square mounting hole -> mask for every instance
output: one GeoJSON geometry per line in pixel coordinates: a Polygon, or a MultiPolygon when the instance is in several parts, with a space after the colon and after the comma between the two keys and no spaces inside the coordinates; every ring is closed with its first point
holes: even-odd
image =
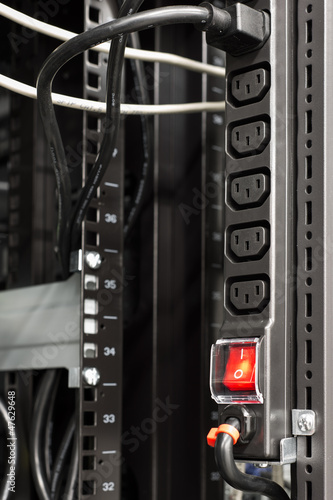
{"type": "Polygon", "coordinates": [[[94,115],[90,114],[88,114],[87,121],[87,125],[89,130],[95,131],[99,131],[100,127],[100,122],[98,117],[94,115]]]}
{"type": "Polygon", "coordinates": [[[84,299],[84,314],[89,315],[97,315],[98,313],[98,301],[94,299],[84,299]]]}
{"type": "Polygon", "coordinates": [[[89,358],[89,359],[93,358],[97,358],[97,344],[85,342],[83,345],[84,354],[84,358],[89,358]]]}
{"type": "Polygon", "coordinates": [[[96,490],[96,482],[93,480],[86,480],[82,482],[82,494],[85,495],[94,495],[96,490]]]}
{"type": "Polygon", "coordinates": [[[82,459],[82,466],[83,470],[95,470],[96,466],[96,457],[92,455],[88,455],[90,456],[83,456],[82,459]]]}
{"type": "Polygon", "coordinates": [[[96,450],[96,440],[95,436],[83,436],[83,450],[87,451],[96,450]]]}
{"type": "Polygon", "coordinates": [[[91,231],[86,231],[86,244],[92,246],[98,246],[98,233],[91,231]]]}
{"type": "Polygon", "coordinates": [[[89,10],[89,18],[92,22],[99,23],[100,19],[100,10],[96,8],[92,7],[90,7],[89,10]]]}
{"type": "Polygon", "coordinates": [[[90,72],[88,74],[88,86],[95,89],[99,89],[100,87],[100,77],[94,73],[90,72]]]}
{"type": "Polygon", "coordinates": [[[92,388],[91,387],[87,388],[84,388],[83,392],[84,400],[85,401],[89,402],[94,401],[96,401],[96,395],[97,393],[96,388],[92,388]]]}
{"type": "Polygon", "coordinates": [[[97,276],[91,275],[86,274],[84,278],[84,288],[87,290],[98,290],[99,284],[99,280],[97,276]]]}
{"type": "Polygon", "coordinates": [[[97,208],[89,207],[87,211],[86,218],[87,221],[94,222],[99,222],[99,212],[97,208]]]}
{"type": "Polygon", "coordinates": [[[95,424],[95,417],[96,415],[94,411],[85,411],[83,415],[83,422],[84,426],[94,426],[95,424]]]}
{"type": "Polygon", "coordinates": [[[85,318],[83,324],[83,329],[85,334],[97,334],[98,330],[98,324],[96,319],[90,318],[85,318]]]}
{"type": "Polygon", "coordinates": [[[97,51],[89,50],[88,53],[88,61],[92,64],[98,66],[99,64],[99,53],[97,51]]]}

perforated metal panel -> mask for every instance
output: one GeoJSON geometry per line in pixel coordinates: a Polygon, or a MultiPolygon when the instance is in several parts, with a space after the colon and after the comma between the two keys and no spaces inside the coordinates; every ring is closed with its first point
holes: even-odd
{"type": "Polygon", "coordinates": [[[298,222],[297,240],[298,248],[297,291],[298,295],[297,312],[297,360],[297,407],[315,410],[317,418],[317,426],[315,434],[311,437],[298,437],[297,468],[297,490],[293,498],[311,500],[319,498],[329,499],[333,496],[332,465],[332,435],[331,422],[333,413],[331,384],[332,378],[332,231],[332,113],[332,29],[333,5],[330,1],[314,2],[298,0],[298,142],[298,179],[297,186],[298,222]]]}
{"type": "MultiPolygon", "coordinates": [[[[79,498],[110,499],[121,499],[121,464],[122,376],[122,337],[123,327],[122,304],[122,293],[124,285],[122,261],[123,257],[123,165],[121,131],[118,141],[118,154],[112,158],[96,195],[90,205],[83,228],[82,250],[84,256],[90,252],[98,252],[101,257],[101,266],[97,269],[91,269],[84,260],[81,280],[82,292],[81,312],[82,316],[81,359],[81,371],[91,368],[97,369],[100,378],[96,386],[89,386],[83,378],[80,390],[80,434],[79,457],[79,498]]],[[[107,57],[103,54],[87,51],[84,56],[84,90],[85,98],[101,101],[105,100],[107,57]]],[[[104,117],[88,113],[84,117],[84,178],[86,178],[94,161],[99,148],[103,129],[104,117]]],[[[85,30],[89,29],[114,17],[107,2],[88,0],[85,3],[85,30]]]]}

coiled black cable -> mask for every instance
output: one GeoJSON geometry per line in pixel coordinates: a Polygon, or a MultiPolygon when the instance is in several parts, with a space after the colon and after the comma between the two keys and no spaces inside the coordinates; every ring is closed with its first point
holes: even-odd
{"type": "MultiPolygon", "coordinates": [[[[215,458],[220,474],[225,481],[234,488],[246,492],[253,492],[264,495],[273,500],[290,500],[288,495],[282,487],[276,483],[268,479],[250,475],[240,472],[235,463],[233,452],[233,440],[231,436],[225,433],[218,433],[215,444],[215,458]]],[[[226,423],[235,427],[240,431],[240,425],[238,419],[234,418],[229,418],[226,423]]]]}
{"type": "MultiPolygon", "coordinates": [[[[53,79],[60,68],[69,60],[80,53],[102,42],[137,31],[159,26],[170,24],[190,23],[203,25],[210,21],[211,13],[206,7],[188,6],[173,6],[146,11],[112,21],[75,37],[58,47],[46,60],[38,76],[37,87],[38,104],[50,149],[58,187],[60,213],[68,212],[68,203],[70,203],[70,181],[65,154],[52,102],[51,93],[53,79]]],[[[61,260],[64,277],[68,275],[69,252],[71,247],[70,238],[72,234],[72,245],[78,241],[81,230],[81,224],[89,204],[95,193],[108,166],[108,162],[99,162],[99,155],[85,185],[82,189],[73,216],[70,220],[70,226],[67,218],[59,214],[59,226],[58,237],[61,236],[63,243],[61,247],[61,260]]],[[[115,150],[118,130],[117,123],[110,123],[110,130],[113,140],[107,141],[105,158],[111,158],[115,150]]],[[[112,100],[106,106],[112,106],[112,100]]]]}

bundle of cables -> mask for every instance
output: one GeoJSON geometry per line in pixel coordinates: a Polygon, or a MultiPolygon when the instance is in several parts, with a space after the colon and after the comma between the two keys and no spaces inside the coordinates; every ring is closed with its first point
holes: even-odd
{"type": "Polygon", "coordinates": [[[61,373],[53,369],[42,374],[40,383],[37,389],[33,413],[30,447],[31,461],[30,460],[36,490],[40,500],[57,500],[61,498],[72,499],[76,498],[78,467],[78,416],[74,414],[68,418],[65,430],[62,434],[62,438],[57,448],[54,460],[51,455],[52,441],[52,435],[54,431],[54,425],[53,421],[57,391],[59,385],[61,373]]]}
{"type": "MultiPolygon", "coordinates": [[[[37,96],[39,108],[50,149],[57,182],[58,196],[58,252],[64,276],[68,275],[68,266],[70,252],[78,248],[80,243],[81,225],[87,209],[115,152],[120,118],[120,101],[121,73],[128,34],[149,28],[168,24],[185,23],[191,23],[201,26],[212,23],[212,10],[207,7],[179,6],[162,8],[135,14],[142,1],[125,1],[120,10],[118,19],[97,27],[73,38],[63,44],[51,54],[44,64],[40,72],[37,83],[37,96]],[[109,55],[107,72],[106,117],[101,146],[95,162],[87,180],[80,193],[73,211],[71,205],[71,183],[63,145],[53,106],[51,92],[53,79],[58,71],[65,63],[78,54],[107,40],[113,40],[109,55]]],[[[129,231],[135,219],[140,207],[140,198],[134,196],[135,202],[125,226],[125,234],[129,231]]],[[[223,15],[221,9],[219,21],[223,30],[223,22],[227,27],[229,20],[228,14],[223,15]]],[[[143,193],[146,175],[141,178],[138,188],[138,193],[143,193]]],[[[145,150],[145,162],[151,156],[148,151],[150,141],[147,141],[147,146],[145,150]]],[[[147,172],[147,168],[143,168],[143,172],[147,172]]]]}
{"type": "MultiPolygon", "coordinates": [[[[152,136],[147,115],[176,113],[211,112],[224,110],[224,101],[153,105],[149,104],[147,92],[145,89],[143,61],[168,63],[189,70],[221,77],[225,76],[224,68],[207,64],[173,54],[141,50],[137,31],[165,24],[198,22],[201,30],[208,24],[216,25],[213,12],[195,7],[172,7],[163,14],[163,9],[156,13],[157,23],[154,22],[154,11],[142,13],[139,21],[125,29],[115,21],[78,36],[74,33],[30,17],[0,2],[0,15],[33,30],[61,40],[70,41],[51,55],[42,69],[38,81],[38,101],[46,131],[57,180],[59,213],[58,218],[57,245],[64,278],[68,277],[69,248],[75,249],[78,245],[80,225],[90,200],[98,187],[93,181],[99,182],[111,157],[106,158],[113,148],[104,148],[111,137],[110,146],[116,143],[117,133],[119,125],[119,111],[123,114],[140,114],[142,122],[142,141],[144,153],[144,159],[137,188],[124,227],[124,236],[128,236],[141,209],[147,186],[147,181],[152,161],[152,136]],[[103,148],[95,164],[103,162],[99,175],[95,176],[98,167],[93,171],[87,181],[85,190],[72,213],[69,200],[70,180],[63,152],[63,148],[52,104],[98,113],[106,113],[105,123],[111,124],[104,133],[103,148]],[[107,93],[106,99],[109,104],[58,94],[50,93],[48,100],[45,94],[51,91],[52,81],[56,73],[65,62],[88,48],[109,54],[107,93]],[[119,99],[120,78],[124,55],[131,60],[136,89],[138,89],[138,104],[120,104],[119,99]],[[125,31],[131,34],[131,47],[125,47],[127,38],[120,33],[125,31]],[[105,40],[114,39],[112,48],[105,40]]],[[[28,97],[37,98],[37,89],[0,74],[0,86],[28,97]]],[[[125,2],[119,13],[119,17],[126,16],[125,25],[129,14],[134,14],[140,5],[131,7],[130,2],[125,2]]],[[[228,15],[224,15],[222,24],[228,25],[228,15]]]]}
{"type": "MultiPolygon", "coordinates": [[[[97,189],[114,153],[119,129],[121,73],[127,36],[130,33],[157,26],[180,23],[191,23],[203,27],[207,24],[214,24],[214,29],[219,29],[212,20],[213,15],[211,9],[205,6],[201,7],[185,6],[167,7],[134,14],[142,2],[134,1],[129,2],[125,1],[120,11],[119,18],[75,37],[66,42],[53,52],[44,64],[40,72],[37,83],[37,95],[39,108],[50,149],[57,182],[59,207],[58,220],[58,250],[64,276],[68,275],[68,264],[70,251],[77,248],[80,240],[81,224],[89,204],[97,189]],[[107,72],[106,113],[106,124],[100,149],[93,167],[85,184],[80,193],[75,208],[71,211],[71,186],[65,154],[53,106],[51,92],[53,78],[61,67],[74,56],[101,43],[113,39],[110,49],[107,72]]],[[[221,9],[218,20],[222,31],[229,22],[229,15],[221,9]]],[[[129,219],[125,227],[126,232],[134,220],[140,203],[136,203],[135,207],[130,212],[129,219]]],[[[142,185],[138,190],[142,193],[142,185]]]]}
{"type": "MultiPolygon", "coordinates": [[[[73,33],[53,27],[39,21],[31,23],[28,17],[20,13],[16,19],[14,10],[0,3],[0,14],[31,28],[58,38],[68,40],[51,54],[42,67],[37,81],[37,96],[39,107],[51,154],[58,190],[58,226],[57,230],[58,252],[64,278],[69,275],[69,258],[71,250],[77,249],[80,245],[81,224],[87,209],[115,152],[121,108],[120,99],[120,89],[121,73],[128,34],[163,25],[186,23],[194,24],[199,30],[206,31],[208,43],[237,55],[256,49],[264,44],[269,35],[269,19],[266,14],[239,3],[228,9],[220,9],[206,2],[199,6],[173,6],[136,13],[142,2],[125,2],[118,13],[120,18],[73,37],[73,33]],[[60,95],[51,96],[52,82],[59,69],[72,58],[89,49],[95,50],[97,46],[113,39],[109,53],[107,73],[106,117],[102,143],[94,165],[73,210],[71,204],[71,183],[63,145],[53,106],[53,97],[58,104],[88,110],[92,112],[104,111],[104,104],[60,95]],[[252,22],[242,23],[242,17],[248,17],[252,22]]],[[[184,59],[174,55],[143,55],[138,48],[133,48],[131,54],[132,58],[138,57],[142,59],[167,61],[197,71],[207,72],[220,76],[224,75],[224,69],[184,59]]],[[[224,109],[224,102],[151,106],[150,111],[145,104],[135,108],[137,113],[190,112],[224,109]]],[[[145,184],[147,156],[147,147],[145,153],[145,162],[134,203],[125,226],[125,237],[134,222],[141,205],[141,196],[145,184]]],[[[35,97],[34,89],[0,75],[0,85],[28,96],[35,97]]],[[[126,112],[130,113],[134,110],[127,105],[126,112]]],[[[143,133],[144,143],[148,135],[143,133]]]]}

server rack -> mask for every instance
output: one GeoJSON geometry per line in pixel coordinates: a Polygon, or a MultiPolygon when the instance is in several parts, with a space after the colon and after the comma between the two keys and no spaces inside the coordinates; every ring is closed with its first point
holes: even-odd
{"type": "MultiPolygon", "coordinates": [[[[205,433],[217,417],[217,407],[208,399],[208,348],[220,335],[218,331],[223,319],[219,302],[223,296],[224,282],[222,259],[225,238],[221,232],[224,198],[224,114],[218,113],[193,119],[155,118],[155,161],[152,188],[134,245],[140,240],[140,256],[128,248],[127,262],[140,276],[139,290],[145,301],[123,340],[121,322],[112,326],[115,342],[111,347],[101,336],[87,337],[90,328],[109,329],[107,321],[121,320],[121,298],[131,287],[131,280],[122,274],[121,189],[117,204],[114,190],[123,183],[125,144],[120,142],[116,177],[105,178],[106,186],[99,194],[103,201],[95,200],[84,227],[82,252],[104,250],[104,261],[100,269],[91,269],[86,262],[81,275],[80,307],[83,330],[81,337],[81,368],[98,368],[102,383],[118,384],[101,390],[89,386],[81,387],[80,427],[82,435],[80,446],[80,480],[82,497],[102,498],[103,484],[112,498],[168,498],[189,495],[208,499],[223,494],[223,487],[205,443],[205,433]],[[101,282],[114,280],[122,293],[97,297],[98,311],[94,308],[96,276],[101,282]],[[121,402],[121,361],[113,362],[114,378],[109,380],[112,349],[121,354],[122,341],[124,346],[125,399],[121,402]],[[146,431],[137,435],[138,449],[132,453],[124,434],[142,426],[144,421],[146,431]],[[152,416],[156,408],[165,409],[168,418],[153,430],[152,416]],[[123,437],[123,456],[107,461],[102,451],[118,451],[123,437]],[[123,430],[112,422],[102,423],[105,414],[119,423],[123,407],[123,430]],[[138,373],[142,378],[135,392],[131,386],[138,373]],[[129,491],[119,490],[122,457],[123,483],[129,491]],[[108,390],[118,391],[118,398],[108,398],[108,390]],[[177,133],[172,140],[165,140],[176,127],[177,133]],[[108,356],[95,357],[107,348],[108,356]],[[192,136],[195,127],[198,147],[192,136]],[[201,151],[200,138],[206,145],[201,151]],[[135,336],[140,328],[140,340],[135,336]]],[[[318,6],[300,0],[286,10],[286,19],[294,18],[297,35],[291,49],[297,71],[290,92],[294,92],[297,139],[293,177],[297,243],[295,296],[297,300],[294,317],[297,347],[291,352],[296,357],[295,378],[290,380],[296,395],[296,408],[316,411],[316,427],[313,436],[297,436],[297,458],[293,467],[293,498],[331,498],[329,417],[332,411],[330,397],[330,222],[329,218],[330,172],[330,57],[332,8],[327,1],[318,6]]],[[[36,221],[26,209],[32,199],[23,204],[28,191],[18,147],[29,126],[15,123],[17,116],[27,121],[36,110],[31,106],[27,113],[13,98],[11,138],[10,205],[8,240],[10,273],[4,273],[4,288],[50,282],[58,276],[56,260],[50,266],[49,259],[54,223],[54,204],[49,196],[43,203],[49,207],[43,219],[43,231],[29,230],[26,239],[16,229],[36,221]],[[18,198],[27,221],[15,222],[18,198]],[[28,261],[34,262],[32,275],[28,276],[28,261]],[[15,130],[21,131],[21,138],[15,141],[15,130]],[[32,248],[31,257],[27,257],[26,248],[32,248]]],[[[187,81],[179,71],[161,66],[151,72],[155,98],[166,101],[177,92],[177,96],[206,93],[218,99],[224,96],[224,86],[210,78],[187,81]]],[[[41,169],[39,162],[48,163],[39,129],[23,147],[28,170],[27,183],[34,179],[36,193],[41,183],[47,192],[55,190],[51,169],[41,169]]],[[[171,51],[182,47],[186,54],[197,55],[202,51],[201,37],[185,29],[163,29],[146,41],[156,47],[171,51]]],[[[11,366],[4,378],[5,390],[22,391],[20,406],[32,407],[39,370],[19,373],[11,366]]],[[[102,100],[103,88],[93,84],[105,74],[105,64],[86,55],[84,61],[84,92],[102,100]]],[[[91,162],[94,146],[98,141],[99,122],[86,115],[83,120],[83,156],[86,169],[91,162]]],[[[109,4],[89,0],[81,11],[85,29],[111,14],[109,4]]],[[[224,53],[204,45],[203,57],[216,64],[223,64],[224,53]]],[[[30,422],[21,425],[21,446],[27,446],[30,422]]],[[[69,366],[74,387],[80,374],[75,366],[69,366]]],[[[23,466],[20,478],[29,484],[29,471],[23,466]]],[[[31,4],[31,14],[41,7],[31,4]]],[[[37,70],[21,61],[31,72],[37,70]]]]}

